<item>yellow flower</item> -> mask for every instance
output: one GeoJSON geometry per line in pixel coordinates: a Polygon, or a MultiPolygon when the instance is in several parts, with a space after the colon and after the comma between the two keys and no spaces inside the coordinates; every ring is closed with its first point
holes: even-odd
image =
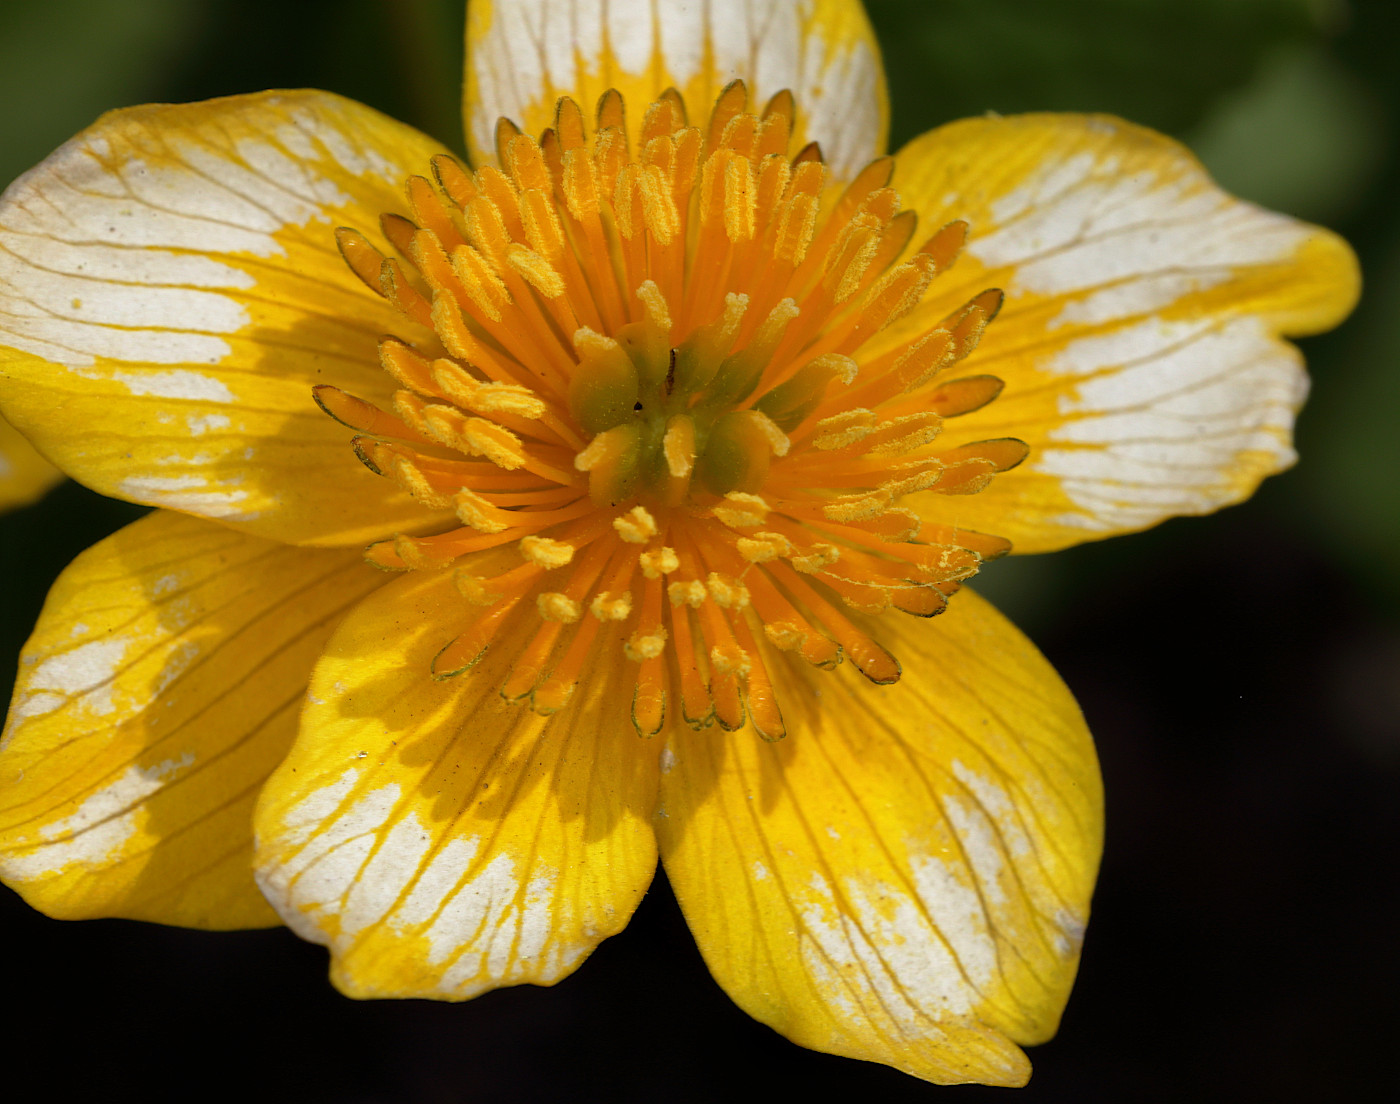
{"type": "Polygon", "coordinates": [[[464,999],[499,985],[558,982],[629,919],[661,858],[714,977],[746,1011],[804,1046],[888,1064],[934,1082],[1024,1083],[1024,1045],[1053,1035],[1075,971],[1101,844],[1101,791],[1092,744],[1072,697],[1031,644],[961,583],[1005,550],[1044,551],[1235,503],[1293,459],[1289,429],[1306,384],[1290,335],[1335,325],[1357,295],[1354,257],[1334,235],[1229,199],[1175,143],[1114,118],[1042,115],[954,122],[884,158],[887,109],[877,48],[858,2],[513,0],[470,9],[465,112],[473,174],[426,137],[359,105],[322,92],[281,92],[110,113],[12,186],[0,204],[0,407],[48,458],[90,488],[161,509],[87,551],[58,579],[25,654],[0,758],[0,871],[35,907],[59,917],[122,916],[219,929],[283,923],[332,950],[334,981],[349,995],[464,999]]]}

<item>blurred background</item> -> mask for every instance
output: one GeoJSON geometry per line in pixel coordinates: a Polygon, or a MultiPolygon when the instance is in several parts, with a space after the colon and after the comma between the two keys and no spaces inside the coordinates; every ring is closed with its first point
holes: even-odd
{"type": "MultiPolygon", "coordinates": [[[[1400,950],[1400,788],[1400,156],[1400,4],[1393,0],[870,0],[892,84],[894,146],[947,119],[991,111],[1090,110],[1116,113],[1187,140],[1225,186],[1243,197],[1339,229],[1358,250],[1368,285],[1359,311],[1337,332],[1304,343],[1315,388],[1298,426],[1299,468],[1270,481],[1250,503],[1211,518],[1175,520],[1141,535],[990,567],[979,586],[1038,643],[1077,694],[1099,743],[1108,794],[1108,845],[1080,977],[1057,1040],[1031,1051],[1036,1073],[1022,1101],[1388,1101],[1400,1099],[1395,1047],[1400,950]]],[[[891,1101],[992,1100],[996,1089],[938,1090],[883,1068],[800,1050],[741,1014],[710,980],[661,875],[629,928],[557,988],[498,991],[467,1005],[346,1001],[327,985],[324,952],[280,930],[215,936],[118,921],[57,924],[0,889],[7,1000],[22,1027],[7,1033],[11,1068],[37,1068],[57,1092],[157,1102],[212,1094],[314,1102],[769,1100],[818,1091],[891,1101]]],[[[8,181],[109,108],[151,100],[182,101],[271,87],[318,86],[356,97],[459,147],[461,0],[9,0],[0,8],[0,178],[8,181]]],[[[51,580],[78,551],[142,513],[66,482],[37,504],[0,519],[0,671],[7,680],[51,580]]]]}

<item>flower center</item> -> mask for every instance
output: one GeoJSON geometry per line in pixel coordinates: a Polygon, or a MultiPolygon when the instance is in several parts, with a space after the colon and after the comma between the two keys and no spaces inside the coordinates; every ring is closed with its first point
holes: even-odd
{"type": "Polygon", "coordinates": [[[999,308],[1001,292],[986,291],[947,317],[890,331],[917,308],[934,277],[956,260],[967,226],[953,222],[913,249],[915,221],[889,186],[893,161],[880,158],[837,194],[814,145],[790,155],[794,100],[783,92],[754,114],[741,81],[722,92],[704,128],[689,125],[681,97],[671,90],[647,108],[633,153],[618,93],[603,96],[591,136],[576,103],[561,99],[553,126],[536,140],[502,119],[496,137],[500,165],[471,172],[445,155],[406,187],[412,218],[387,213],[380,228],[403,259],[387,258],[356,230],[336,231],[343,257],[364,282],[403,312],[406,335],[381,342],[381,363],[399,384],[390,413],[329,386],[315,389],[324,410],[354,428],[359,458],[430,508],[454,512],[460,525],[432,537],[398,536],[368,549],[368,560],[387,569],[450,569],[463,600],[462,631],[434,659],[435,678],[465,676],[491,647],[514,657],[500,693],[549,715],[569,700],[591,648],[611,642],[638,668],[632,718],[640,734],[654,735],[676,709],[690,725],[738,729],[747,719],[770,740],[785,733],[771,668],[779,652],[824,669],[847,660],[877,684],[897,681],[900,665],[868,632],[868,615],[892,608],[926,618],[1007,541],[929,520],[900,501],[911,493],[970,494],[1025,457],[1025,444],[1008,438],[943,448],[937,439],[944,420],[986,405],[1002,386],[993,376],[949,377],[999,308]]]}

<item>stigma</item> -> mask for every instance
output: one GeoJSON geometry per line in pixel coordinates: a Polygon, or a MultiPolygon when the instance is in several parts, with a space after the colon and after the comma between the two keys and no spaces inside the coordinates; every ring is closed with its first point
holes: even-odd
{"type": "Polygon", "coordinates": [[[914,213],[900,210],[889,157],[874,161],[841,189],[832,184],[817,145],[790,149],[796,103],[787,91],[752,110],[744,83],[733,82],[696,126],[678,92],[666,91],[629,131],[620,94],[604,94],[590,126],[572,99],[559,100],[553,127],[534,137],[503,119],[497,129],[497,163],[471,170],[443,155],[406,183],[407,212],[382,216],[383,251],[357,228],[336,231],[349,268],[403,315],[403,332],[381,340],[380,362],[399,387],[388,410],[326,385],[314,390],[322,409],[359,432],[352,443],[359,460],[432,510],[452,512],[458,523],[432,536],[401,534],[367,549],[368,561],[387,570],[450,571],[461,599],[460,634],[444,643],[430,670],[435,679],[468,677],[489,649],[507,650],[512,662],[499,693],[546,716],[568,703],[590,653],[603,646],[637,668],[632,722],[647,737],[673,720],[782,738],[782,665],[852,666],[878,685],[898,681],[899,661],[878,643],[878,613],[932,617],[983,562],[1009,551],[1008,541],[930,520],[904,500],[912,494],[970,495],[1027,455],[1014,438],[942,447],[942,423],[994,400],[1002,385],[994,376],[957,372],[1002,303],[994,288],[896,342],[871,340],[910,315],[963,248],[968,227],[957,221],[919,240],[914,213]]]}

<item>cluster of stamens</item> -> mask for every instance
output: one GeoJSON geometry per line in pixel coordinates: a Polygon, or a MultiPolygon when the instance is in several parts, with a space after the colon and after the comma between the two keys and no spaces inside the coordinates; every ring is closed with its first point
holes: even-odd
{"type": "Polygon", "coordinates": [[[385,569],[450,569],[464,602],[464,631],[435,657],[432,674],[441,679],[466,674],[493,645],[515,650],[501,694],[550,715],[569,700],[592,648],[611,643],[638,667],[632,718],[640,734],[655,734],[675,707],[691,726],[753,727],[770,740],[785,732],[764,648],[788,652],[821,669],[847,660],[876,684],[898,679],[899,663],[839,608],[932,616],[983,561],[1009,549],[1004,540],[925,520],[898,502],[913,491],[971,494],[1026,455],[1023,443],[1007,439],[938,448],[941,422],[991,402],[1002,385],[992,376],[945,377],[973,348],[1001,302],[999,291],[984,292],[910,343],[862,357],[868,339],[910,312],[964,244],[966,225],[953,222],[910,252],[916,218],[899,210],[888,157],[875,161],[835,196],[815,144],[790,156],[794,102],[782,92],[755,115],[738,81],[722,92],[705,128],[689,126],[681,97],[672,90],[647,108],[634,156],[617,92],[602,97],[591,137],[575,102],[560,100],[554,126],[536,140],[502,119],[496,138],[500,166],[469,171],[445,155],[406,187],[411,218],[387,213],[380,229],[399,257],[386,257],[356,230],[336,232],[350,268],[409,319],[414,339],[384,338],[380,360],[399,385],[391,413],[329,386],[316,389],[324,410],[362,433],[354,441],[359,458],[430,508],[453,510],[461,526],[433,536],[400,535],[369,547],[368,560],[385,569]]]}

